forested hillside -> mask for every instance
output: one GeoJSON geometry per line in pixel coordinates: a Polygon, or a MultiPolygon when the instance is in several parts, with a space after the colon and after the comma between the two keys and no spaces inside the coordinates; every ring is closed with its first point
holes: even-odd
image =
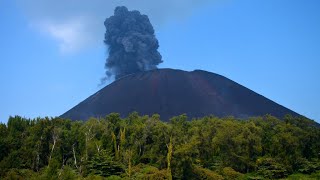
{"type": "Polygon", "coordinates": [[[158,115],[140,117],[137,113],[133,113],[123,120],[119,114],[112,114],[100,119],[92,118],[84,122],[80,121],[74,121],[58,118],[51,118],[25,119],[17,116],[9,118],[8,124],[0,124],[0,179],[138,179],[259,179],[267,178],[274,179],[287,177],[292,178],[307,177],[313,179],[320,178],[320,128],[315,126],[314,122],[306,119],[287,116],[280,120],[272,116],[268,116],[243,120],[238,120],[231,117],[224,118],[210,117],[188,121],[185,115],[172,118],[169,122],[162,122],[158,115]]]}

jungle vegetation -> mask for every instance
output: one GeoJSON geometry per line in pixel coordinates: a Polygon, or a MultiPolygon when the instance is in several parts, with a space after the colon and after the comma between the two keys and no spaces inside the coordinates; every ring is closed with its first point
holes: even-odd
{"type": "Polygon", "coordinates": [[[295,179],[302,177],[312,179],[320,179],[320,128],[312,121],[302,117],[294,117],[287,115],[282,120],[269,115],[241,120],[230,117],[220,118],[212,116],[189,120],[186,115],[175,116],[168,122],[161,121],[159,115],[147,116],[140,116],[135,112],[123,119],[119,114],[113,113],[101,118],[91,118],[86,121],[74,121],[58,118],[44,118],[28,119],[17,116],[9,118],[7,124],[0,124],[0,179],[160,179],[265,179],[278,179],[282,178],[295,179]]]}

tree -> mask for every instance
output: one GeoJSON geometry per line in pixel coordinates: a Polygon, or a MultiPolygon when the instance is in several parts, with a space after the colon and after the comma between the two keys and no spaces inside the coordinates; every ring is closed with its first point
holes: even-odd
{"type": "Polygon", "coordinates": [[[123,173],[124,171],[124,169],[122,165],[113,159],[109,152],[103,150],[99,152],[101,153],[97,153],[93,156],[92,160],[89,160],[87,165],[87,169],[89,169],[89,174],[93,174],[101,176],[106,177],[113,175],[119,175],[123,173]]]}

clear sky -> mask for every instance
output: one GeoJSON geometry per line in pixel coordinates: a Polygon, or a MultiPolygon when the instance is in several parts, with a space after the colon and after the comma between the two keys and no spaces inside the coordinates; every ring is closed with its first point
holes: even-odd
{"type": "Polygon", "coordinates": [[[1,0],[0,5],[0,110],[0,122],[7,122],[9,115],[18,115],[31,118],[60,115],[103,87],[99,86],[100,80],[104,75],[104,65],[107,54],[106,48],[103,44],[104,32],[103,20],[110,15],[116,5],[127,5],[129,10],[136,9],[149,16],[156,29],[156,34],[160,44],[160,49],[164,62],[159,68],[171,68],[187,70],[202,69],[223,75],[239,83],[272,100],[320,123],[320,0],[271,0],[265,1],[243,0],[173,0],[149,1],[142,3],[138,0],[112,1],[88,0],[1,0]]]}

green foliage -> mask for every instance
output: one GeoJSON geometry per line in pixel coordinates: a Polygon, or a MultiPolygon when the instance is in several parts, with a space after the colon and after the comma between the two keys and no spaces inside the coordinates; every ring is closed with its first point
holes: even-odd
{"type": "Polygon", "coordinates": [[[318,161],[312,161],[314,160],[309,161],[305,158],[298,158],[295,163],[296,168],[297,166],[298,172],[306,174],[310,174],[317,171],[318,170],[320,170],[320,162],[318,161]]]}
{"type": "Polygon", "coordinates": [[[5,124],[0,123],[0,161],[1,161],[7,156],[9,149],[8,145],[6,141],[6,137],[7,137],[8,130],[5,124]]]}
{"type": "Polygon", "coordinates": [[[103,180],[106,178],[96,175],[88,175],[88,176],[83,179],[85,180],[103,180]]]}
{"type": "Polygon", "coordinates": [[[118,176],[113,175],[106,178],[108,180],[119,180],[123,179],[119,176],[118,176]]]}
{"type": "Polygon", "coordinates": [[[59,162],[55,159],[53,159],[48,166],[44,168],[42,175],[40,176],[42,180],[43,179],[48,179],[48,180],[50,179],[55,180],[53,179],[58,179],[58,171],[59,171],[61,166],[59,162]]]}
{"type": "Polygon", "coordinates": [[[168,122],[162,122],[159,115],[147,116],[140,116],[135,111],[126,118],[121,118],[119,114],[113,113],[103,118],[91,118],[87,121],[72,121],[59,118],[39,118],[31,120],[17,116],[10,117],[7,124],[0,124],[0,179],[154,179],[258,179],[265,178],[270,179],[283,178],[296,179],[302,177],[306,179],[319,179],[320,163],[320,128],[306,118],[286,116],[282,121],[270,115],[244,120],[237,120],[232,117],[220,118],[212,116],[188,121],[186,115],[174,117],[168,122]]]}
{"type": "Polygon", "coordinates": [[[224,169],[223,167],[222,173],[226,180],[230,180],[239,179],[244,176],[243,175],[243,174],[236,171],[230,167],[225,167],[224,169]]]}
{"type": "Polygon", "coordinates": [[[320,171],[313,173],[309,175],[307,174],[293,174],[287,177],[289,178],[286,179],[291,180],[319,180],[320,178],[320,171]]]}
{"type": "Polygon", "coordinates": [[[31,170],[25,169],[11,169],[6,173],[6,177],[4,179],[12,180],[12,179],[16,180],[33,179],[37,179],[36,173],[31,170]]]}
{"type": "Polygon", "coordinates": [[[161,180],[168,179],[168,175],[166,170],[159,170],[158,168],[148,165],[140,164],[134,167],[133,166],[133,170],[132,179],[136,179],[153,180],[161,180]]]}
{"type": "Polygon", "coordinates": [[[98,175],[103,177],[107,177],[113,175],[119,175],[123,173],[124,171],[124,170],[121,164],[116,161],[113,160],[112,156],[104,150],[102,150],[102,151],[94,155],[90,161],[88,161],[87,165],[87,169],[88,169],[90,174],[98,175]]]}
{"type": "Polygon", "coordinates": [[[222,176],[215,172],[208,169],[203,168],[196,166],[193,169],[193,174],[194,172],[193,179],[200,179],[217,180],[222,180],[224,179],[223,176],[222,176]]]}
{"type": "Polygon", "coordinates": [[[65,167],[61,170],[60,174],[59,179],[67,180],[71,180],[79,178],[78,177],[78,176],[75,170],[73,169],[69,166],[63,166],[65,167]]]}
{"type": "Polygon", "coordinates": [[[277,162],[275,159],[271,158],[260,158],[262,159],[258,159],[258,173],[264,177],[267,178],[271,179],[275,179],[287,177],[288,173],[286,169],[282,164],[277,162]]]}

